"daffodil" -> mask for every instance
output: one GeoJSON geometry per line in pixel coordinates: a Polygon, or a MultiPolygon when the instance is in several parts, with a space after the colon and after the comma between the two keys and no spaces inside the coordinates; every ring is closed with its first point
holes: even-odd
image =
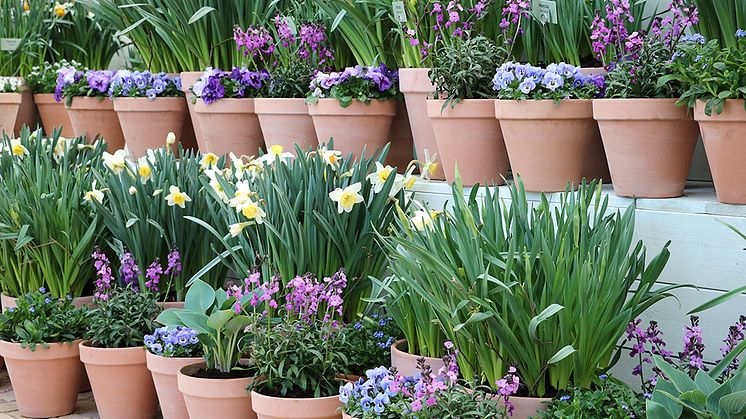
{"type": "Polygon", "coordinates": [[[234,195],[234,197],[229,200],[229,206],[236,208],[236,212],[240,212],[244,205],[250,198],[254,194],[251,190],[247,181],[238,181],[236,184],[236,189],[234,195]]]}
{"type": "Polygon", "coordinates": [[[167,134],[166,141],[167,146],[170,146],[176,143],[176,137],[174,133],[172,132],[170,132],[167,134]]]}
{"type": "Polygon", "coordinates": [[[138,173],[140,177],[141,184],[146,184],[148,180],[152,179],[153,172],[152,167],[147,157],[140,157],[138,160],[138,173]]]}
{"type": "Polygon", "coordinates": [[[422,231],[428,228],[432,228],[433,221],[439,213],[439,212],[431,210],[419,210],[414,212],[414,216],[410,218],[410,222],[418,231],[422,231]]]}
{"type": "Polygon", "coordinates": [[[217,170],[206,170],[205,175],[210,179],[209,184],[216,193],[221,201],[227,204],[229,203],[228,197],[222,185],[218,179],[218,176],[222,176],[222,172],[217,170]]]}
{"type": "Polygon", "coordinates": [[[105,165],[115,174],[119,175],[126,167],[126,152],[123,150],[117,150],[113,155],[105,151],[102,156],[105,165]]]}
{"type": "Polygon", "coordinates": [[[413,174],[415,167],[414,165],[411,165],[407,171],[402,177],[402,185],[403,189],[407,190],[411,190],[417,181],[417,177],[413,174]]]}
{"type": "Polygon", "coordinates": [[[284,152],[284,147],[280,145],[273,145],[269,148],[269,152],[261,157],[260,156],[260,160],[268,165],[272,165],[278,159],[283,162],[286,163],[289,158],[293,158],[294,156],[293,154],[288,152],[284,152]]]}
{"type": "Polygon", "coordinates": [[[134,186],[130,186],[130,189],[129,187],[128,191],[130,195],[135,195],[137,192],[137,188],[134,186]]]}
{"type": "Polygon", "coordinates": [[[84,202],[90,203],[97,202],[100,204],[103,202],[104,195],[103,190],[96,189],[97,182],[95,179],[92,183],[92,187],[91,191],[86,192],[84,196],[84,202]]]}
{"type": "Polygon", "coordinates": [[[320,155],[325,163],[330,166],[333,171],[336,171],[337,167],[341,161],[341,155],[342,155],[341,151],[335,150],[328,150],[325,146],[321,146],[318,151],[319,155],[320,155]]]}
{"type": "Polygon", "coordinates": [[[329,194],[330,199],[338,203],[338,213],[349,212],[353,209],[354,205],[364,201],[363,196],[359,193],[362,188],[362,184],[359,182],[354,183],[343,189],[337,188],[329,194]]]}
{"type": "Polygon", "coordinates": [[[17,157],[22,158],[29,154],[28,149],[23,145],[19,139],[10,139],[10,150],[12,155],[17,157]]]}
{"type": "Polygon", "coordinates": [[[241,212],[246,218],[255,222],[262,225],[263,219],[266,215],[265,211],[260,207],[258,203],[250,199],[249,199],[242,205],[241,212]]]}
{"type": "Polygon", "coordinates": [[[242,180],[244,173],[246,169],[247,165],[242,158],[238,157],[232,152],[228,155],[231,162],[231,169],[233,170],[233,174],[237,180],[242,180]]]}
{"type": "Polygon", "coordinates": [[[392,174],[396,174],[394,168],[388,165],[384,166],[380,162],[376,162],[376,171],[368,175],[366,179],[370,181],[374,188],[374,193],[379,193],[383,188],[386,182],[392,174]]]}
{"type": "Polygon", "coordinates": [[[58,2],[56,2],[53,9],[53,13],[58,17],[63,17],[66,15],[68,6],[67,2],[63,4],[61,4],[58,2]]]}
{"type": "Polygon", "coordinates": [[[252,224],[251,222],[240,222],[242,223],[237,223],[229,225],[229,230],[230,234],[232,237],[236,237],[240,235],[245,228],[252,224]]]}
{"type": "Polygon", "coordinates": [[[30,7],[28,1],[24,1],[23,4],[23,8],[24,14],[26,14],[30,13],[30,7]]]}
{"type": "Polygon", "coordinates": [[[437,170],[438,166],[438,162],[436,161],[437,153],[430,156],[430,155],[427,149],[424,150],[425,157],[424,162],[421,162],[420,167],[421,174],[421,178],[426,180],[433,176],[437,170]]]}
{"type": "Polygon", "coordinates": [[[67,151],[68,151],[71,140],[64,137],[59,137],[56,142],[53,149],[53,153],[54,159],[58,162],[63,159],[67,151]]]}
{"type": "Polygon", "coordinates": [[[205,153],[202,157],[199,163],[201,168],[203,171],[211,169],[217,166],[218,160],[219,162],[219,157],[213,153],[205,153]]]}
{"type": "Polygon", "coordinates": [[[181,191],[179,187],[173,185],[169,187],[169,194],[164,198],[167,202],[169,206],[177,205],[182,208],[185,208],[185,202],[191,202],[192,200],[187,194],[181,191]]]}

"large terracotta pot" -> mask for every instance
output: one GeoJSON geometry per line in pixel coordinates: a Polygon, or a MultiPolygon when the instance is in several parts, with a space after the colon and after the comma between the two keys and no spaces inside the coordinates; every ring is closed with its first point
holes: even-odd
{"type": "Polygon", "coordinates": [[[80,359],[84,364],[90,380],[98,412],[102,419],[127,419],[136,418],[147,419],[156,417],[158,405],[156,394],[151,374],[146,365],[146,356],[144,347],[122,348],[99,348],[90,346],[90,342],[85,341],[80,346],[80,359]]]}
{"type": "Polygon", "coordinates": [[[67,110],[63,102],[57,102],[54,98],[54,94],[34,94],[34,101],[37,107],[45,132],[47,136],[52,136],[54,130],[62,128],[60,136],[70,138],[75,136],[67,110]]]}
{"type": "Polygon", "coordinates": [[[33,130],[36,125],[36,108],[34,102],[32,93],[28,90],[18,93],[0,93],[0,137],[4,131],[11,137],[20,135],[21,128],[25,125],[29,127],[33,130]]]}
{"type": "Polygon", "coordinates": [[[178,373],[184,366],[196,363],[201,362],[202,358],[172,358],[155,355],[146,350],[146,357],[147,367],[151,372],[161,409],[162,414],[164,419],[189,419],[189,415],[184,400],[184,398],[178,387],[177,377],[178,373]]]}
{"type": "Polygon", "coordinates": [[[352,154],[354,159],[360,157],[365,149],[365,156],[372,156],[376,150],[381,150],[389,140],[391,126],[396,110],[396,100],[373,100],[368,104],[355,100],[347,108],[342,108],[336,99],[320,99],[315,105],[309,105],[309,113],[312,117],[319,144],[327,144],[331,138],[334,143],[334,149],[341,151],[344,158],[352,154]]]}
{"type": "Polygon", "coordinates": [[[197,150],[199,142],[197,138],[201,136],[201,132],[196,124],[197,122],[194,116],[194,105],[191,101],[193,94],[190,90],[196,81],[201,77],[202,72],[184,72],[180,73],[182,84],[182,93],[184,91],[190,118],[186,118],[183,130],[182,139],[182,145],[186,148],[197,150]]]}
{"type": "Polygon", "coordinates": [[[253,408],[256,413],[258,419],[338,419],[343,416],[339,409],[342,405],[338,396],[333,396],[317,398],[285,398],[266,396],[252,390],[251,397],[253,408]]]}
{"type": "MultiPolygon", "coordinates": [[[[130,157],[134,159],[145,156],[148,149],[155,149],[165,146],[167,137],[170,132],[174,133],[178,143],[181,138],[184,124],[188,111],[184,97],[163,97],[152,100],[145,98],[123,98],[114,98],[114,108],[117,113],[130,157]]],[[[173,144],[172,149],[176,152],[178,144],[173,144]]]]}
{"type": "Polygon", "coordinates": [[[315,149],[318,144],[314,127],[313,120],[308,112],[308,107],[305,103],[305,99],[299,98],[254,98],[255,111],[258,117],[265,143],[269,148],[273,145],[281,145],[286,150],[295,154],[295,143],[305,152],[310,148],[315,149]]]}
{"type": "Polygon", "coordinates": [[[256,415],[252,409],[252,401],[246,389],[252,383],[253,377],[222,379],[202,378],[194,377],[196,372],[206,367],[203,361],[182,367],[177,375],[178,387],[183,396],[190,418],[205,418],[214,417],[224,419],[255,419],[256,415]]]}
{"type": "Polygon", "coordinates": [[[563,100],[558,104],[551,100],[526,100],[522,101],[504,100],[496,100],[494,104],[497,118],[500,122],[514,176],[519,175],[527,191],[546,192],[565,191],[568,182],[576,185],[580,183],[584,175],[584,164],[594,142],[600,142],[600,134],[593,113],[592,100],[563,100]]]}
{"type": "Polygon", "coordinates": [[[411,354],[407,352],[407,341],[403,339],[395,342],[391,347],[391,363],[392,367],[396,367],[398,373],[399,373],[403,376],[418,376],[421,374],[421,370],[417,368],[418,364],[417,360],[420,358],[425,358],[425,364],[430,366],[433,371],[437,371],[444,365],[443,358],[423,357],[411,354]]]}
{"type": "Polygon", "coordinates": [[[412,132],[406,105],[402,101],[397,101],[397,105],[396,114],[392,122],[389,135],[390,143],[389,150],[386,161],[390,165],[397,168],[398,172],[403,173],[409,164],[414,158],[414,148],[412,132]]]}
{"type": "Polygon", "coordinates": [[[210,152],[219,156],[226,155],[232,152],[239,156],[243,155],[250,156],[257,156],[259,149],[264,147],[264,140],[258,118],[255,112],[254,99],[232,99],[222,99],[210,104],[205,104],[202,100],[198,100],[194,108],[194,113],[197,123],[201,131],[201,138],[198,138],[200,151],[204,153],[210,152]]]}
{"type": "Polygon", "coordinates": [[[70,118],[75,136],[86,136],[90,143],[96,138],[103,138],[108,145],[108,150],[112,153],[116,150],[123,149],[125,144],[120,122],[114,107],[113,101],[105,98],[85,97],[74,97],[68,109],[68,114],[70,118]]]}
{"type": "Polygon", "coordinates": [[[696,102],[694,113],[694,119],[698,121],[717,196],[720,202],[732,204],[746,204],[746,165],[743,158],[746,154],[746,110],[744,110],[744,100],[726,100],[722,113],[718,114],[713,110],[712,115],[708,116],[704,113],[705,103],[701,101],[696,102]]]}
{"type": "MultiPolygon", "coordinates": [[[[401,68],[399,72],[399,82],[400,90],[404,95],[407,110],[416,153],[418,159],[425,159],[425,149],[431,156],[437,154],[438,158],[441,157],[432,124],[427,112],[427,100],[432,98],[436,88],[429,79],[429,68],[401,68]]],[[[431,179],[440,180],[445,179],[445,174],[441,163],[438,167],[431,179]]]]}
{"type": "Polygon", "coordinates": [[[71,343],[50,343],[48,349],[38,344],[33,352],[28,348],[22,348],[21,344],[4,341],[0,341],[0,353],[5,359],[6,365],[20,413],[23,417],[44,418],[62,416],[72,413],[75,409],[78,392],[83,374],[83,366],[80,361],[79,354],[80,339],[71,343]]]}
{"type": "Polygon", "coordinates": [[[490,99],[466,99],[454,105],[449,104],[444,108],[445,100],[427,100],[427,111],[432,123],[438,145],[439,155],[445,174],[446,180],[450,183],[454,182],[457,167],[463,184],[469,186],[479,183],[502,185],[507,176],[510,165],[499,121],[495,119],[494,101],[490,99]]]}
{"type": "Polygon", "coordinates": [[[675,106],[676,99],[598,99],[593,101],[594,117],[598,122],[611,173],[615,193],[620,196],[647,198],[667,198],[681,196],[683,193],[699,132],[696,122],[688,115],[687,108],[675,106]]]}

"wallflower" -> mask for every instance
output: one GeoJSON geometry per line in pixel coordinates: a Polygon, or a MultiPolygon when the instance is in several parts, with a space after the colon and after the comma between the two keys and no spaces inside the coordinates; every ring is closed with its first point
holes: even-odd
{"type": "Polygon", "coordinates": [[[343,189],[337,188],[329,194],[330,199],[338,203],[338,213],[351,212],[351,211],[355,204],[363,202],[363,196],[359,194],[360,190],[362,189],[362,185],[359,181],[343,189]]]}
{"type": "Polygon", "coordinates": [[[288,158],[292,158],[295,156],[289,152],[284,152],[284,147],[280,145],[273,145],[269,148],[269,152],[261,157],[260,156],[260,160],[268,165],[272,164],[278,159],[286,164],[288,158]]]}
{"type": "Polygon", "coordinates": [[[103,202],[104,195],[103,191],[96,188],[97,181],[93,179],[91,191],[86,192],[84,198],[84,202],[90,203],[97,202],[100,204],[103,202]]]}
{"type": "Polygon", "coordinates": [[[121,174],[126,167],[126,152],[123,150],[117,150],[113,155],[105,151],[102,156],[104,163],[113,173],[117,175],[121,174]]]}
{"type": "Polygon", "coordinates": [[[190,202],[193,200],[185,193],[180,191],[180,189],[176,186],[173,185],[169,187],[169,194],[164,198],[168,203],[169,206],[179,205],[181,208],[185,208],[185,202],[190,202]]]}
{"type": "Polygon", "coordinates": [[[394,170],[390,165],[384,166],[380,162],[376,162],[376,171],[366,177],[372,184],[374,187],[374,192],[378,193],[382,190],[385,183],[392,173],[395,174],[394,170]]]}

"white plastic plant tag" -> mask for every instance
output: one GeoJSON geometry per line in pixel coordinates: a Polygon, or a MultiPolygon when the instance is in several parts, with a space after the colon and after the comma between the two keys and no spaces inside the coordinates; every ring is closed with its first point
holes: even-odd
{"type": "Polygon", "coordinates": [[[15,51],[20,46],[22,39],[18,38],[0,38],[0,50],[5,51],[15,51]]]}
{"type": "Polygon", "coordinates": [[[395,20],[399,22],[407,22],[406,11],[405,6],[403,1],[392,1],[392,9],[395,20]]]}
{"type": "Polygon", "coordinates": [[[558,24],[558,16],[556,2],[553,0],[533,0],[532,5],[532,12],[535,18],[544,24],[549,23],[554,24],[558,24]]]}
{"type": "Polygon", "coordinates": [[[297,28],[294,21],[293,17],[289,16],[287,16],[283,18],[284,23],[286,24],[291,32],[293,36],[297,35],[297,28]]]}

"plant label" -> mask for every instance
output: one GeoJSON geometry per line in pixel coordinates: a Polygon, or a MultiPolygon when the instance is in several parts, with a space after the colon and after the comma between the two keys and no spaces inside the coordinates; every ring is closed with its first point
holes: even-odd
{"type": "Polygon", "coordinates": [[[407,21],[405,6],[403,1],[393,1],[392,6],[393,14],[396,21],[402,23],[407,21]]]}
{"type": "Polygon", "coordinates": [[[293,17],[289,16],[287,16],[283,18],[284,23],[286,24],[291,32],[293,36],[297,35],[297,28],[294,21],[293,17]]]}
{"type": "Polygon", "coordinates": [[[557,24],[558,20],[557,8],[555,0],[533,0],[532,5],[532,13],[534,17],[544,24],[548,23],[557,24]]]}
{"type": "Polygon", "coordinates": [[[22,39],[18,38],[0,38],[0,51],[13,51],[17,50],[21,43],[22,39]]]}

